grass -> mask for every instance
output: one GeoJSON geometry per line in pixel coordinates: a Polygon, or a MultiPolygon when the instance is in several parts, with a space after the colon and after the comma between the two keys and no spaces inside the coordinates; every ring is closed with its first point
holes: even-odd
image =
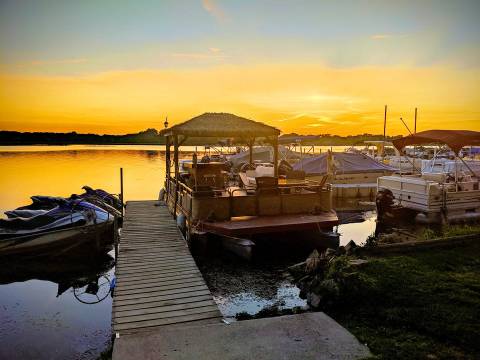
{"type": "Polygon", "coordinates": [[[376,358],[385,359],[480,359],[480,353],[480,262],[480,242],[463,247],[433,250],[416,254],[374,259],[359,269],[348,268],[346,260],[339,259],[330,277],[340,279],[340,294],[325,311],[351,331],[362,343],[366,343],[376,358]]]}
{"type": "Polygon", "coordinates": [[[466,224],[462,225],[446,225],[436,231],[431,228],[425,228],[420,236],[420,240],[428,240],[446,237],[477,234],[480,236],[480,225],[476,224],[471,225],[466,224]]]}

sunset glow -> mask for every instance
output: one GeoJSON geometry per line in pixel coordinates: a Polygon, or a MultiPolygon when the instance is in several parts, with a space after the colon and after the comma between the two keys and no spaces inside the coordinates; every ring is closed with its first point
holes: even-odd
{"type": "Polygon", "coordinates": [[[104,4],[89,17],[95,3],[89,2],[52,7],[30,3],[4,2],[0,5],[0,130],[39,131],[71,131],[120,134],[139,131],[151,127],[161,129],[166,115],[172,125],[204,112],[229,112],[271,124],[286,132],[309,134],[336,134],[381,133],[383,129],[383,106],[389,105],[388,133],[404,135],[407,131],[399,121],[401,116],[411,125],[415,106],[419,108],[418,129],[447,128],[480,130],[480,74],[478,40],[480,29],[476,16],[480,9],[478,2],[461,1],[454,5],[446,1],[413,3],[381,2],[375,5],[362,1],[319,4],[315,2],[243,2],[206,0],[186,2],[164,2],[160,5],[144,1],[143,5],[118,7],[104,4]],[[331,17],[348,9],[344,17],[331,17]]]}

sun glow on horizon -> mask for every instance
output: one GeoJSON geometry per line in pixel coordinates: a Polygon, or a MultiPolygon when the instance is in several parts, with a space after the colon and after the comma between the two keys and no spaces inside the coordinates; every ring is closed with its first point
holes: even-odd
{"type": "Polygon", "coordinates": [[[166,115],[171,124],[179,123],[204,112],[229,112],[264,122],[277,127],[286,133],[317,134],[325,133],[343,135],[366,133],[381,133],[383,129],[383,104],[389,104],[388,132],[392,134],[406,134],[405,130],[398,117],[411,120],[415,106],[419,108],[419,129],[458,128],[480,130],[478,106],[480,99],[479,72],[475,70],[456,70],[441,68],[374,68],[338,69],[314,65],[257,65],[253,66],[224,66],[202,69],[121,71],[79,76],[34,76],[0,75],[0,81],[8,91],[0,92],[0,112],[2,130],[112,133],[121,134],[140,131],[150,127],[161,129],[166,115]]]}

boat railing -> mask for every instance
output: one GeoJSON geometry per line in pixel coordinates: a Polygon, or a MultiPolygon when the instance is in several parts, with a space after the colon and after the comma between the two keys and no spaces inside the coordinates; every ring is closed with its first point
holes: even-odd
{"type": "MultiPolygon", "coordinates": [[[[322,184],[322,182],[313,180],[306,180],[305,183],[299,184],[280,184],[273,188],[279,189],[281,192],[286,193],[290,190],[298,191],[301,190],[307,190],[311,191],[316,192],[324,190],[330,190],[332,184],[322,184]]],[[[237,192],[241,192],[245,193],[246,189],[242,188],[229,189],[227,188],[223,189],[211,188],[207,190],[195,190],[190,187],[184,183],[178,180],[178,185],[180,189],[189,194],[204,195],[211,195],[212,193],[217,196],[221,195],[222,196],[235,196],[234,193],[237,192]]],[[[169,192],[174,194],[176,181],[174,177],[170,177],[169,185],[167,185],[169,192]]],[[[252,190],[257,192],[256,189],[252,190]]],[[[247,195],[253,195],[252,193],[247,195]]]]}
{"type": "Polygon", "coordinates": [[[330,184],[324,184],[314,181],[308,181],[303,184],[282,184],[278,186],[256,189],[251,191],[241,188],[230,188],[216,189],[214,188],[206,190],[201,189],[195,190],[184,183],[176,180],[172,176],[166,185],[168,200],[171,212],[175,214],[179,211],[185,215],[189,221],[191,220],[194,207],[193,203],[195,200],[197,204],[203,204],[202,207],[210,207],[213,199],[217,199],[223,203],[228,207],[224,213],[226,218],[241,216],[257,216],[262,214],[261,209],[265,206],[261,199],[278,197],[279,209],[279,214],[284,214],[286,209],[283,204],[285,197],[306,196],[314,194],[319,194],[331,191],[330,184]]]}

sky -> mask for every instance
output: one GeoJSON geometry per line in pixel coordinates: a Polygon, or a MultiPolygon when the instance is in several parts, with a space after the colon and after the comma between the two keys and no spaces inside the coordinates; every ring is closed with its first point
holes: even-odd
{"type": "Polygon", "coordinates": [[[161,129],[167,115],[170,125],[182,122],[205,112],[227,112],[271,124],[286,133],[348,135],[366,133],[383,133],[384,105],[388,105],[387,134],[408,134],[399,117],[413,130],[414,108],[418,108],[418,131],[430,129],[480,129],[480,0],[419,0],[415,1],[361,0],[290,0],[176,0],[98,1],[22,0],[0,0],[0,130],[78,132],[120,134],[136,132],[149,128],[161,129]]]}

